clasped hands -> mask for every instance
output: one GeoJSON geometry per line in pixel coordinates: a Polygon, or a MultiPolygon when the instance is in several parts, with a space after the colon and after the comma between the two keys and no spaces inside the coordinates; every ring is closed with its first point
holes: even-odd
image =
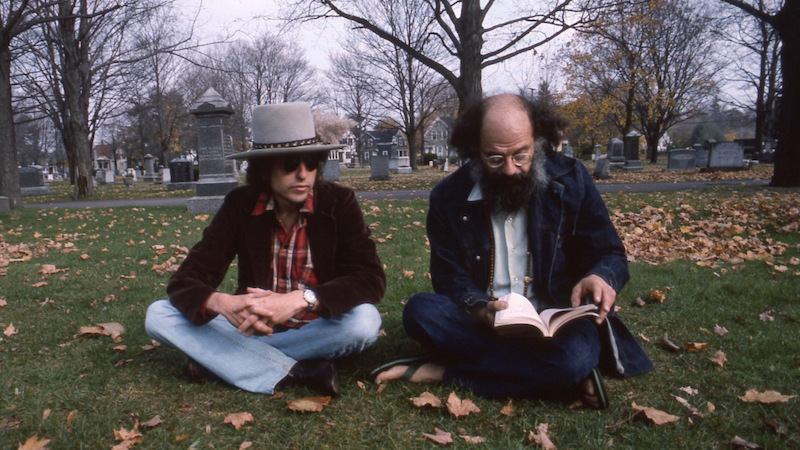
{"type": "Polygon", "coordinates": [[[271,336],[275,325],[285,322],[302,310],[306,308],[308,304],[303,298],[302,291],[298,290],[283,294],[258,288],[247,288],[247,294],[234,295],[216,292],[209,297],[206,307],[210,311],[221,314],[243,334],[247,337],[255,335],[264,335],[271,336]]]}
{"type": "MultiPolygon", "coordinates": [[[[601,325],[613,307],[616,299],[616,292],[604,279],[597,275],[591,274],[580,280],[572,290],[570,301],[572,306],[576,307],[581,305],[584,298],[588,298],[598,304],[598,315],[595,319],[595,323],[601,325]]],[[[500,300],[485,303],[472,308],[471,312],[474,318],[480,322],[490,327],[494,327],[494,318],[496,311],[506,309],[508,306],[507,302],[500,300]]]]}

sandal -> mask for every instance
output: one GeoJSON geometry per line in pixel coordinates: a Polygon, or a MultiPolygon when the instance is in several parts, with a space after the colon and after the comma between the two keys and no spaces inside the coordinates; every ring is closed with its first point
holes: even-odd
{"type": "Polygon", "coordinates": [[[590,408],[599,410],[609,408],[609,403],[600,372],[597,368],[594,368],[586,379],[578,385],[580,399],[584,404],[590,408]]]}
{"type": "Polygon", "coordinates": [[[417,356],[409,357],[398,359],[382,365],[376,368],[370,372],[369,377],[374,380],[377,375],[398,365],[407,365],[408,367],[400,378],[408,381],[424,363],[429,361],[429,355],[421,355],[417,356]]]}

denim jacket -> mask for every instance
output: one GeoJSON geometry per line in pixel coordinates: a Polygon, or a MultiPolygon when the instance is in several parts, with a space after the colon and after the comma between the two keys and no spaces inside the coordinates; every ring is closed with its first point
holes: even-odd
{"type": "MultiPolygon", "coordinates": [[[[618,293],[629,279],[625,249],[610,219],[604,203],[584,166],[576,160],[548,151],[546,166],[550,179],[547,187],[535,191],[528,209],[528,248],[531,254],[531,290],[543,307],[569,307],[572,290],[579,280],[590,274],[599,275],[618,293]]],[[[440,182],[431,192],[427,228],[431,249],[431,273],[434,290],[465,307],[490,300],[488,293],[492,244],[489,206],[483,201],[468,201],[469,195],[482,172],[478,161],[472,161],[440,182]]],[[[635,339],[616,315],[612,314],[601,329],[604,336],[603,369],[620,376],[632,376],[651,370],[652,364],[635,339]]]]}

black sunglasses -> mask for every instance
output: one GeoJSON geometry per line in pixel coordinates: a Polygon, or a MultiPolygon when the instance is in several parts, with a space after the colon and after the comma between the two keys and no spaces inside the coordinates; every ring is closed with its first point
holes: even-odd
{"type": "Polygon", "coordinates": [[[327,159],[327,153],[314,153],[298,156],[291,156],[283,157],[282,160],[283,170],[287,173],[294,172],[299,166],[301,162],[302,162],[308,171],[313,171],[318,169],[321,163],[327,159]]]}

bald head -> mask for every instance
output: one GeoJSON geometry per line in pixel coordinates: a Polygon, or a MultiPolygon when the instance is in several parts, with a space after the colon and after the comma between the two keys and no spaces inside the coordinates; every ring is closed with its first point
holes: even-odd
{"type": "Polygon", "coordinates": [[[514,175],[521,172],[528,172],[534,150],[533,128],[524,104],[521,98],[515,95],[505,94],[485,99],[484,112],[480,127],[480,152],[486,170],[509,175],[514,175]],[[492,160],[500,161],[501,157],[503,162],[501,166],[495,168],[492,160]]]}

